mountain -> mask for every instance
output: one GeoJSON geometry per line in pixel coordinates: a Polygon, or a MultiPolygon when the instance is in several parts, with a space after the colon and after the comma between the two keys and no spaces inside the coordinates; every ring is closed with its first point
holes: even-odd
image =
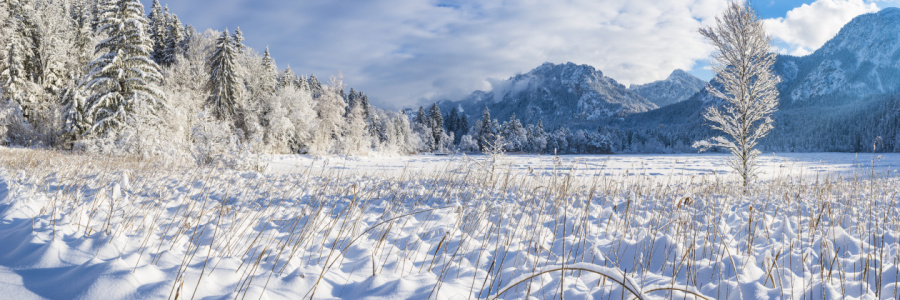
{"type": "Polygon", "coordinates": [[[632,85],[629,89],[660,107],[662,107],[686,100],[706,86],[706,82],[680,69],[672,72],[667,79],[641,85],[632,85]]]}
{"type": "Polygon", "coordinates": [[[782,76],[783,82],[779,87],[782,93],[782,102],[788,105],[803,105],[824,103],[837,104],[874,95],[896,93],[900,88],[900,43],[897,38],[900,34],[900,8],[888,8],[879,12],[858,16],[845,25],[836,36],[812,54],[804,57],[781,56],[775,70],[782,76]]]}
{"type": "Polygon", "coordinates": [[[438,104],[443,107],[459,106],[472,117],[479,117],[484,107],[488,107],[493,117],[504,121],[515,113],[525,122],[532,123],[542,120],[549,124],[559,124],[582,123],[643,112],[658,108],[657,105],[627,88],[610,77],[604,76],[602,72],[588,65],[577,65],[572,63],[560,64],[545,63],[529,72],[512,77],[495,86],[491,92],[478,91],[459,101],[443,101],[438,104]]]}
{"type": "MultiPolygon", "coordinates": [[[[870,151],[875,140],[880,140],[884,149],[900,152],[900,100],[897,96],[900,89],[900,39],[900,8],[888,8],[878,12],[858,16],[843,27],[837,35],[812,54],[801,57],[779,55],[773,69],[783,79],[778,88],[781,95],[779,109],[774,116],[776,128],[761,142],[765,151],[866,151],[870,151]]],[[[711,130],[702,117],[704,109],[719,102],[703,90],[685,101],[651,111],[630,115],[620,120],[615,120],[603,125],[619,130],[621,135],[629,135],[628,139],[652,144],[667,151],[691,151],[691,142],[718,133],[711,130]]],[[[623,142],[622,148],[637,152],[644,151],[630,142],[623,142]]]]}

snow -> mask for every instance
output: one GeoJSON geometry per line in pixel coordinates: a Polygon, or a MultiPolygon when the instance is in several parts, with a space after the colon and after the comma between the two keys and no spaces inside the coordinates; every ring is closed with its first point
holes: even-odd
{"type": "Polygon", "coordinates": [[[644,299],[705,297],[710,299],[823,298],[843,296],[849,299],[897,298],[900,255],[900,205],[896,201],[900,186],[895,170],[900,166],[900,154],[780,153],[762,155],[760,179],[746,195],[726,166],[723,154],[677,155],[543,156],[538,155],[357,157],[270,156],[263,172],[191,167],[178,161],[137,160],[0,147],[0,296],[16,299],[38,299],[207,298],[297,299],[301,298],[436,299],[495,298],[543,298],[613,298],[632,297],[623,284],[644,299]]]}
{"type": "MultiPolygon", "coordinates": [[[[607,176],[647,176],[657,179],[668,179],[672,177],[681,177],[727,175],[731,170],[727,163],[730,154],[618,154],[614,155],[560,155],[561,163],[566,166],[566,173],[576,177],[607,176]]],[[[306,156],[284,155],[269,156],[268,171],[281,174],[298,172],[308,168],[326,168],[332,170],[351,170],[365,174],[399,174],[406,170],[415,170],[431,172],[439,171],[448,165],[462,161],[485,164],[491,159],[483,155],[456,156],[438,155],[354,157],[340,156],[314,158],[306,156]]],[[[848,175],[870,169],[874,159],[876,171],[889,170],[894,173],[900,169],[900,154],[803,153],[760,154],[760,178],[767,179],[783,176],[815,176],[819,174],[848,175]]],[[[555,157],[551,155],[507,155],[503,167],[507,171],[531,173],[537,172],[549,176],[555,168],[555,157]]]]}

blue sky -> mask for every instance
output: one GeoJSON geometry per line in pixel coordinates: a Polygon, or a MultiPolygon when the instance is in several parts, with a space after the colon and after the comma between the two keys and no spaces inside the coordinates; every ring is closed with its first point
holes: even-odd
{"type": "MultiPolygon", "coordinates": [[[[186,23],[200,30],[241,27],[246,44],[260,52],[268,45],[280,69],[289,65],[297,74],[315,74],[323,80],[341,71],[347,86],[366,91],[375,104],[387,108],[400,108],[442,99],[456,99],[477,90],[491,90],[492,83],[529,70],[544,62],[590,64],[624,84],[643,83],[663,79],[675,69],[684,69],[704,79],[711,77],[707,60],[712,50],[697,32],[698,27],[712,25],[715,17],[727,5],[727,0],[449,0],[159,0],[186,23]]],[[[844,24],[857,15],[900,4],[900,0],[756,0],[751,3],[765,21],[779,51],[786,54],[803,55],[810,53],[830,39],[844,24]]],[[[153,0],[141,0],[148,11],[153,0]]]]}

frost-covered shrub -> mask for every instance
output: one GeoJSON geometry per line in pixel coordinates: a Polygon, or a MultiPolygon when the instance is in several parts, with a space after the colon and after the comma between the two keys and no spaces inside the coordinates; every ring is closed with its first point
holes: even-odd
{"type": "Polygon", "coordinates": [[[190,149],[191,156],[198,165],[219,165],[230,168],[245,169],[252,166],[254,155],[252,154],[250,145],[243,143],[239,137],[243,133],[238,129],[233,129],[233,125],[226,121],[219,120],[211,115],[208,111],[204,111],[198,118],[199,120],[192,129],[192,145],[190,149]]]}
{"type": "Polygon", "coordinates": [[[459,150],[462,152],[474,153],[479,151],[479,147],[477,142],[472,136],[467,134],[467,135],[462,136],[460,139],[459,146],[459,150]]]}

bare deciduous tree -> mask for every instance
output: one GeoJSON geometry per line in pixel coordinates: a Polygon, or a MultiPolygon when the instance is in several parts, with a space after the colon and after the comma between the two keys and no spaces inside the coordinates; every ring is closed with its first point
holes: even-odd
{"type": "Polygon", "coordinates": [[[760,139],[767,135],[773,127],[772,115],[775,111],[778,104],[779,93],[776,86],[781,79],[771,70],[777,56],[770,49],[771,38],[766,34],[763,24],[754,11],[746,5],[733,1],[721,17],[717,17],[715,26],[700,29],[700,33],[709,39],[717,50],[713,58],[713,70],[717,73],[716,80],[721,86],[709,85],[706,89],[714,96],[724,101],[721,107],[710,107],[703,116],[711,123],[711,127],[726,134],[707,140],[695,142],[693,146],[703,151],[711,147],[727,148],[733,155],[729,165],[742,176],[745,189],[756,175],[756,159],[760,152],[755,149],[760,139]]]}

